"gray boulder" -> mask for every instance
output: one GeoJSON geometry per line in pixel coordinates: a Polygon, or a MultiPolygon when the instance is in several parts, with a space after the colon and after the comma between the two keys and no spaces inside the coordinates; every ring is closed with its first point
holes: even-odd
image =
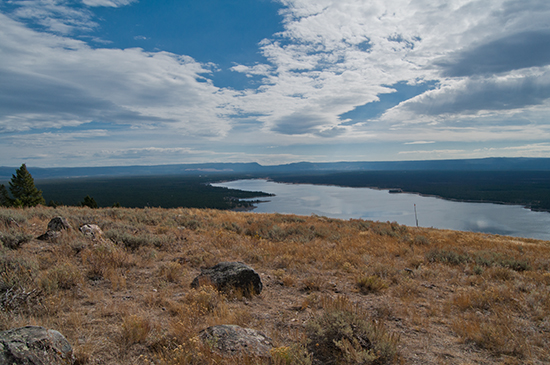
{"type": "Polygon", "coordinates": [[[74,363],[72,348],[64,336],[57,331],[35,326],[28,326],[1,332],[0,333],[0,365],[65,365],[74,363]]]}
{"type": "Polygon", "coordinates": [[[216,350],[223,355],[237,355],[244,354],[257,357],[269,357],[273,344],[271,339],[262,333],[256,330],[242,327],[235,325],[220,325],[207,328],[199,333],[199,337],[204,343],[216,350]]]}
{"type": "Polygon", "coordinates": [[[61,235],[62,231],[71,229],[70,225],[66,219],[62,217],[56,217],[51,219],[47,227],[47,231],[43,234],[36,238],[39,240],[46,241],[56,241],[61,235]]]}
{"type": "Polygon", "coordinates": [[[103,232],[100,227],[94,224],[86,224],[82,226],[79,229],[84,235],[90,238],[95,241],[98,240],[102,240],[103,236],[103,232]]]}
{"type": "Polygon", "coordinates": [[[206,269],[202,269],[201,274],[196,277],[191,283],[191,287],[197,288],[203,285],[213,285],[218,290],[224,292],[233,292],[240,289],[244,295],[248,296],[261,293],[263,286],[259,275],[253,269],[241,262],[223,262],[206,269]]]}
{"type": "Polygon", "coordinates": [[[57,232],[70,229],[72,228],[66,219],[62,217],[56,217],[52,219],[51,219],[47,227],[48,231],[53,231],[57,232]]]}

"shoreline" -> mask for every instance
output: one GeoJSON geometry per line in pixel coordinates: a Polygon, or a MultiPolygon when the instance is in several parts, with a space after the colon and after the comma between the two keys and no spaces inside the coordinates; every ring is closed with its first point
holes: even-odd
{"type": "MultiPolygon", "coordinates": [[[[281,184],[296,185],[305,185],[328,186],[347,188],[366,188],[381,191],[388,191],[389,194],[412,194],[424,197],[431,197],[453,202],[472,203],[480,203],[513,206],[520,206],[525,209],[535,212],[545,212],[550,213],[550,209],[537,208],[533,208],[529,205],[512,203],[510,202],[491,200],[476,200],[468,199],[450,198],[439,195],[433,194],[421,193],[416,191],[408,190],[404,188],[382,188],[374,186],[354,186],[331,184],[320,184],[308,182],[300,183],[292,183],[280,181],[270,178],[255,180],[265,180],[281,184]],[[395,190],[397,189],[402,190],[399,192],[390,192],[391,190],[395,190]]],[[[242,181],[247,179],[238,179],[242,181]]]]}
{"type": "Polygon", "coordinates": [[[278,192],[277,195],[289,198],[292,200],[274,200],[274,205],[260,205],[261,201],[255,201],[251,207],[231,210],[258,213],[284,211],[290,214],[305,215],[315,214],[340,219],[360,219],[382,221],[392,221],[412,227],[416,224],[411,220],[413,202],[420,206],[424,205],[425,217],[420,221],[422,227],[432,227],[467,232],[476,232],[517,237],[527,237],[546,240],[550,240],[550,232],[545,227],[550,223],[546,214],[530,216],[531,212],[540,213],[549,213],[545,211],[537,211],[525,205],[504,202],[446,198],[437,195],[425,194],[404,190],[400,193],[389,193],[391,189],[375,187],[360,187],[364,192],[345,192],[339,193],[335,190],[315,190],[313,186],[355,190],[359,188],[332,184],[290,183],[265,178],[255,183],[245,183],[247,179],[242,179],[243,184],[236,183],[231,189],[278,192]],[[320,206],[297,202],[302,197],[306,198],[311,195],[320,206]],[[332,199],[344,199],[325,205],[323,195],[328,193],[327,198],[336,194],[332,199]],[[263,183],[283,184],[289,187],[277,189],[273,186],[263,183]],[[453,203],[471,203],[471,207],[447,205],[453,203]],[[331,210],[334,204],[347,208],[342,211],[331,210]],[[420,198],[434,198],[441,202],[424,201],[420,198]],[[290,185],[307,187],[295,190],[290,185]],[[501,211],[499,206],[510,207],[501,211]],[[396,197],[400,194],[408,195],[401,198],[396,197]],[[388,201],[384,201],[386,192],[388,201]],[[516,223],[526,219],[525,223],[516,223]],[[407,209],[409,202],[412,209],[407,209]],[[286,194],[287,188],[290,195],[286,194]]]}
{"type": "MultiPolygon", "coordinates": [[[[389,194],[411,194],[423,197],[430,197],[453,202],[468,203],[494,204],[498,205],[515,206],[519,206],[525,209],[535,212],[543,212],[550,213],[550,209],[536,208],[531,207],[530,205],[518,204],[510,202],[491,200],[476,200],[468,199],[450,198],[435,194],[420,193],[420,192],[409,190],[402,188],[382,188],[374,186],[351,186],[332,184],[320,184],[308,182],[301,183],[281,181],[271,178],[256,178],[252,179],[248,179],[226,180],[217,182],[214,184],[220,184],[232,182],[240,180],[262,180],[279,184],[292,185],[309,185],[348,188],[364,188],[381,191],[388,191],[389,194]],[[401,190],[398,192],[391,190],[401,190]]],[[[272,196],[276,196],[276,194],[262,192],[272,196]]],[[[268,201],[258,201],[257,203],[270,202],[268,201]]]]}

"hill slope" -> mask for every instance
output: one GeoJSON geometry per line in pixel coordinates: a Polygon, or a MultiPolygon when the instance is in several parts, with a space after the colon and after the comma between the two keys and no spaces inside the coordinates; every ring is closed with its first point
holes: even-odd
{"type": "MultiPolygon", "coordinates": [[[[0,209],[0,238],[5,246],[0,248],[0,330],[33,324],[60,330],[74,347],[78,364],[238,364],[256,363],[297,364],[318,363],[320,339],[313,336],[312,323],[330,313],[354,313],[376,330],[369,344],[397,354],[385,358],[384,363],[423,364],[541,364],[550,362],[550,243],[545,241],[401,226],[394,224],[355,220],[345,221],[314,216],[308,217],[191,209],[128,209],[46,208],[42,207],[24,210],[0,209]],[[275,346],[272,360],[251,359],[244,356],[225,359],[197,341],[197,333],[208,326],[229,323],[260,330],[272,338],[275,346]],[[260,295],[248,299],[239,294],[225,295],[208,288],[190,289],[190,283],[201,269],[222,261],[242,261],[259,272],[265,288],[260,295]],[[54,216],[65,216],[73,228],[52,242],[36,240],[54,216]],[[104,232],[103,237],[92,240],[76,230],[84,223],[98,224],[104,232]]],[[[358,363],[356,348],[343,346],[333,354],[348,359],[348,363],[358,363]]]]}

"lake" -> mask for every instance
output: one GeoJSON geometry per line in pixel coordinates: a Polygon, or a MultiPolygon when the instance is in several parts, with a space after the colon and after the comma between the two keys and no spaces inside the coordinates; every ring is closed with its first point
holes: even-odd
{"type": "Polygon", "coordinates": [[[387,190],[379,190],[368,188],[356,188],[303,184],[285,184],[264,180],[238,180],[211,185],[249,191],[261,191],[274,194],[276,196],[259,199],[266,202],[259,203],[253,212],[307,215],[314,214],[334,218],[348,219],[352,218],[376,221],[388,221],[410,226],[416,226],[414,207],[416,203],[418,226],[477,232],[550,240],[550,212],[534,212],[520,206],[483,203],[454,202],[438,198],[405,193],[390,194],[387,190]]]}

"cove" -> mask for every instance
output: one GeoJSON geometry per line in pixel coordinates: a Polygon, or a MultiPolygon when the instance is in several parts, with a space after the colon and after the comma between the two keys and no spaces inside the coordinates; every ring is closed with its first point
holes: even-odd
{"type": "Polygon", "coordinates": [[[344,219],[359,219],[396,222],[403,225],[416,226],[414,208],[415,203],[419,226],[462,231],[479,232],[537,239],[550,240],[550,212],[534,212],[521,206],[484,203],[455,202],[433,197],[428,197],[406,193],[390,194],[388,190],[379,190],[368,188],[357,188],[304,184],[286,184],[263,180],[235,180],[211,185],[248,191],[261,191],[275,195],[262,200],[252,211],[259,213],[273,213],[307,215],[315,215],[344,219]]]}

